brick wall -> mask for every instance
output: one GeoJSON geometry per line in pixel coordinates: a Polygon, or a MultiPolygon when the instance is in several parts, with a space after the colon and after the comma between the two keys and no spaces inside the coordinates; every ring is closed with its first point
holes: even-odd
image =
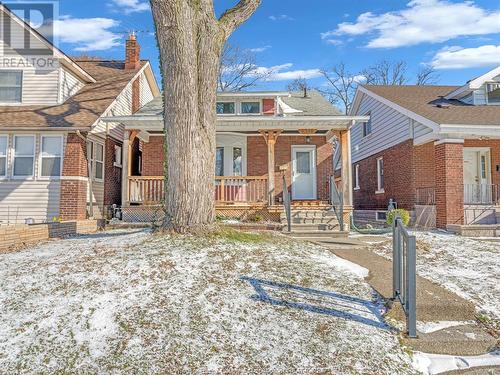
{"type": "Polygon", "coordinates": [[[435,162],[434,143],[430,142],[424,145],[414,146],[414,174],[415,188],[431,188],[435,186],[435,162]]]}
{"type": "Polygon", "coordinates": [[[140,78],[137,78],[132,84],[132,104],[131,102],[132,113],[136,113],[139,110],[141,106],[140,101],[140,78]]]}
{"type": "Polygon", "coordinates": [[[121,182],[122,168],[114,166],[115,158],[115,146],[122,147],[122,142],[117,141],[113,138],[107,137],[105,144],[105,158],[106,162],[105,169],[104,194],[104,205],[105,213],[114,204],[121,205],[121,182]]]}
{"type": "Polygon", "coordinates": [[[85,179],[87,175],[86,142],[75,133],[69,133],[67,136],[62,172],[62,177],[73,177],[76,179],[61,179],[61,185],[60,208],[60,217],[64,220],[81,220],[86,219],[87,191],[87,183],[85,179]]]}
{"type": "MultiPolygon", "coordinates": [[[[279,166],[286,166],[286,179],[290,190],[291,178],[291,171],[292,167],[291,162],[292,155],[291,150],[292,145],[316,145],[316,152],[318,199],[323,200],[327,200],[329,196],[328,185],[328,177],[333,174],[333,160],[332,162],[333,149],[332,145],[326,142],[325,136],[311,136],[311,143],[306,143],[306,136],[292,136],[282,135],[278,137],[275,147],[275,166],[276,196],[282,195],[282,173],[279,169],[279,166]]],[[[247,174],[250,176],[262,176],[267,175],[267,146],[263,136],[252,136],[247,138],[247,174]]]]}
{"type": "Polygon", "coordinates": [[[440,228],[445,228],[449,224],[463,224],[464,209],[463,202],[463,144],[457,143],[446,143],[442,144],[438,144],[434,146],[435,153],[436,199],[436,225],[440,228]]]}
{"type": "Polygon", "coordinates": [[[362,160],[353,165],[359,164],[359,190],[354,190],[353,196],[355,209],[360,210],[386,209],[391,198],[397,201],[398,207],[412,210],[415,201],[415,197],[413,169],[413,157],[414,147],[411,139],[362,160]],[[377,179],[377,159],[383,156],[384,164],[384,193],[376,194],[378,186],[377,179]]]}
{"type": "Polygon", "coordinates": [[[0,252],[7,251],[13,251],[27,245],[54,238],[58,238],[78,234],[83,234],[96,232],[100,228],[104,226],[103,220],[84,220],[82,221],[77,221],[29,225],[0,226],[0,252]]]}
{"type": "Polygon", "coordinates": [[[142,143],[142,176],[163,176],[164,172],[163,159],[164,161],[164,147],[163,143],[165,138],[162,136],[151,136],[149,143],[142,143]]]}

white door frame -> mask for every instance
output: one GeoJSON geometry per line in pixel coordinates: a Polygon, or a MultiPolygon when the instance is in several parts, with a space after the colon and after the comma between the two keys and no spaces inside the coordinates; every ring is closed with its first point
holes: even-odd
{"type": "Polygon", "coordinates": [[[479,176],[478,175],[479,180],[475,182],[478,184],[490,184],[492,180],[491,165],[491,147],[464,147],[464,152],[487,153],[486,164],[486,181],[482,181],[481,174],[482,169],[481,168],[481,161],[480,157],[476,159],[477,167],[476,165],[479,176]]]}
{"type": "Polygon", "coordinates": [[[291,173],[292,177],[291,178],[291,182],[292,192],[291,196],[292,200],[296,200],[294,188],[295,182],[295,173],[294,173],[296,165],[295,160],[295,153],[297,150],[301,151],[307,151],[311,152],[312,156],[312,160],[313,184],[313,197],[304,199],[305,200],[317,200],[317,176],[316,153],[316,145],[291,145],[291,166],[292,164],[291,173]]]}

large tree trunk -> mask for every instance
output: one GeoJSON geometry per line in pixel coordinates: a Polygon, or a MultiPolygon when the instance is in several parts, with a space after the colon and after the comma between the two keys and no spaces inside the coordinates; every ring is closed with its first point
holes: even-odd
{"type": "Polygon", "coordinates": [[[216,123],[216,89],[221,51],[226,39],[237,26],[251,15],[261,0],[241,0],[237,6],[227,12],[218,20],[214,14],[212,0],[151,0],[160,55],[163,84],[166,149],[166,210],[167,216],[166,225],[179,232],[197,229],[213,222],[215,217],[214,198],[216,123]]]}

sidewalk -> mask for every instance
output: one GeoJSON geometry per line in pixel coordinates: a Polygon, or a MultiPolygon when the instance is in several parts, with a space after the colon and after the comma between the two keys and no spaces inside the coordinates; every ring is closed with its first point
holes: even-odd
{"type": "MultiPolygon", "coordinates": [[[[487,353],[495,347],[497,340],[492,336],[478,323],[473,323],[443,329],[429,333],[418,332],[418,339],[401,338],[403,343],[415,350],[430,353],[456,355],[477,355],[487,353]]],[[[332,240],[319,238],[310,240],[327,248],[338,256],[368,269],[370,274],[365,280],[385,299],[389,301],[392,297],[392,262],[376,254],[369,249],[368,243],[377,238],[364,237],[364,242],[357,238],[350,238],[343,242],[338,239],[332,240]]],[[[475,308],[473,304],[442,287],[428,280],[417,275],[417,318],[419,322],[430,322],[453,321],[461,322],[470,321],[475,322],[475,308]]],[[[389,302],[389,307],[388,317],[401,321],[405,320],[404,313],[399,303],[389,302]]]]}

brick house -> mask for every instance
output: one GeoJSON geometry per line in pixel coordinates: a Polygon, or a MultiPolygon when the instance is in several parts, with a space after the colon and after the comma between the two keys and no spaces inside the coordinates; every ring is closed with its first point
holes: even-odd
{"type": "Polygon", "coordinates": [[[500,224],[499,210],[500,198],[500,105],[500,67],[459,86],[360,86],[357,91],[351,114],[370,116],[369,121],[355,125],[351,128],[355,217],[359,220],[382,220],[390,199],[394,200],[398,206],[412,211],[417,224],[459,230],[464,226],[500,224]]]}
{"type": "MultiPolygon", "coordinates": [[[[334,175],[333,161],[334,149],[339,145],[338,151],[340,172],[337,183],[343,193],[345,212],[349,214],[351,207],[349,127],[358,121],[365,121],[365,117],[341,115],[322,95],[315,91],[308,92],[220,92],[217,99],[217,121],[216,158],[214,188],[217,213],[223,216],[250,220],[258,215],[268,220],[279,221],[283,208],[283,176],[295,207],[315,207],[319,210],[328,208],[330,199],[330,178],[334,175]]],[[[159,97],[131,116],[115,116],[104,120],[123,123],[126,131],[124,142],[129,142],[129,148],[124,148],[123,164],[128,164],[128,171],[124,168],[122,197],[124,221],[148,220],[163,197],[163,109],[162,102],[159,97]]]]}
{"type": "Polygon", "coordinates": [[[158,95],[159,91],[149,62],[140,60],[139,54],[140,48],[134,35],[126,42],[126,59],[122,61],[107,61],[96,59],[71,59],[4,6],[0,4],[0,15],[5,22],[8,18],[11,38],[22,35],[23,39],[29,37],[31,48],[37,48],[37,63],[29,50],[16,49],[5,37],[0,38],[0,224],[22,223],[28,220],[37,223],[58,220],[80,220],[90,217],[99,218],[107,216],[111,205],[121,203],[121,152],[124,130],[120,123],[103,123],[102,118],[106,116],[131,114],[158,95]]]}

